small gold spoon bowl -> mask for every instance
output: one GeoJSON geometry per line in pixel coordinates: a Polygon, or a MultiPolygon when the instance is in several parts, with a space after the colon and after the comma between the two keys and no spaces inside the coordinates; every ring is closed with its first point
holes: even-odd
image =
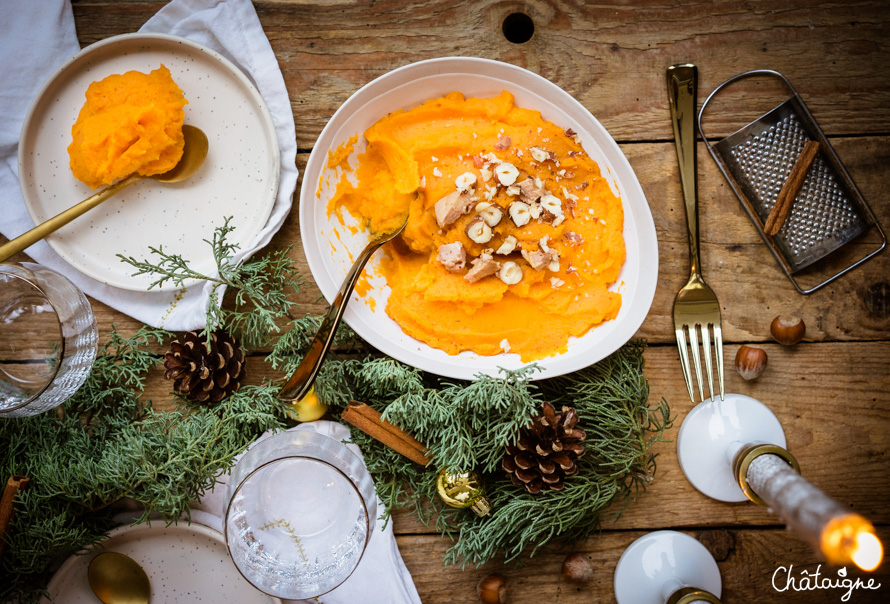
{"type": "Polygon", "coordinates": [[[115,552],[103,552],[94,557],[91,561],[88,570],[88,581],[91,588],[100,601],[106,604],[148,604],[151,596],[151,586],[147,575],[142,567],[131,558],[123,554],[115,552]]]}
{"type": "Polygon", "coordinates": [[[181,181],[194,174],[203,163],[208,152],[209,144],[206,134],[199,128],[189,125],[183,125],[183,132],[185,143],[182,156],[176,166],[164,173],[146,177],[136,174],[128,176],[66,210],[60,213],[0,247],[0,262],[25,249],[95,207],[121,190],[141,180],[150,179],[165,183],[173,183],[181,181]]]}

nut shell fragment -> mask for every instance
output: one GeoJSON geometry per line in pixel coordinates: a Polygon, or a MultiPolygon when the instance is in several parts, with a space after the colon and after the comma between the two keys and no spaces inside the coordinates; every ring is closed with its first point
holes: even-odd
{"type": "Polygon", "coordinates": [[[437,223],[441,229],[453,223],[461,216],[469,211],[474,206],[474,200],[471,194],[467,192],[455,191],[438,200],[434,207],[437,223]]]}
{"type": "Polygon", "coordinates": [[[462,243],[458,241],[448,244],[444,244],[440,246],[438,250],[437,259],[443,266],[447,270],[451,272],[459,272],[465,267],[466,259],[466,253],[462,243]]]}
{"type": "Polygon", "coordinates": [[[468,282],[473,283],[483,278],[495,274],[500,268],[500,264],[493,260],[492,256],[488,254],[483,254],[472,261],[470,269],[464,277],[468,282]]]}
{"type": "Polygon", "coordinates": [[[533,269],[539,271],[547,267],[553,259],[553,255],[552,252],[540,250],[532,251],[522,249],[521,254],[533,269]]]}

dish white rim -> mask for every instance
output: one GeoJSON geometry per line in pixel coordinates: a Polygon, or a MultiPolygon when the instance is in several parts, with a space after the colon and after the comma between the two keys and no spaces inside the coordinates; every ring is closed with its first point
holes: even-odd
{"type": "MultiPolygon", "coordinates": [[[[654,298],[658,273],[658,246],[654,222],[643,190],[629,162],[612,137],[588,110],[564,90],[537,74],[507,63],[474,57],[444,57],[413,63],[389,72],[361,87],[336,111],[318,137],[304,171],[299,213],[303,247],[312,275],[328,302],[333,301],[344,275],[332,276],[324,262],[324,249],[313,248],[315,227],[312,211],[319,202],[315,196],[318,176],[324,173],[328,150],[345,141],[334,139],[342,117],[350,115],[387,91],[408,84],[419,77],[435,77],[447,74],[472,74],[503,80],[506,89],[545,88],[551,101],[585,117],[593,141],[610,160],[604,171],[609,170],[622,184],[621,196],[625,214],[625,234],[629,218],[633,220],[637,235],[634,242],[625,241],[630,256],[630,245],[635,245],[634,253],[648,261],[633,267],[640,272],[629,305],[626,293],[618,318],[592,329],[578,340],[584,340],[599,330],[609,330],[609,344],[583,355],[573,354],[571,341],[568,352],[536,361],[541,370],[530,374],[529,379],[551,378],[589,366],[611,354],[631,339],[645,319],[654,298]],[[638,200],[631,206],[629,199],[638,200]]],[[[356,311],[355,297],[344,313],[344,320],[364,339],[385,354],[425,371],[445,377],[461,379],[476,379],[480,374],[501,376],[500,366],[515,369],[525,366],[514,353],[487,357],[473,354],[463,362],[454,362],[466,353],[450,356],[415,339],[413,350],[387,339],[375,336],[378,331],[356,311]],[[503,359],[492,364],[485,359],[503,359]]],[[[381,308],[379,320],[391,320],[381,308]]]]}
{"type": "MultiPolygon", "coordinates": [[[[254,103],[258,109],[258,115],[266,136],[276,143],[270,151],[272,158],[274,187],[270,188],[271,194],[262,207],[267,221],[276,200],[280,177],[280,151],[276,129],[266,103],[253,83],[240,68],[218,52],[188,38],[167,34],[139,32],[112,36],[89,45],[70,57],[46,79],[34,97],[25,116],[21,130],[20,141],[24,140],[47,92],[59,77],[78,63],[87,60],[93,54],[104,51],[108,46],[141,41],[161,40],[188,46],[215,59],[239,81],[245,93],[254,103]]],[[[43,239],[67,263],[83,274],[101,283],[126,290],[144,292],[148,290],[146,284],[108,278],[108,274],[97,273],[84,266],[69,254],[65,247],[59,244],[56,238],[51,234],[43,239]]],[[[35,225],[46,219],[37,216],[21,177],[24,172],[28,150],[20,143],[17,155],[17,166],[22,197],[27,211],[35,225]]],[[[155,286],[151,291],[177,291],[202,282],[198,279],[186,279],[181,287],[169,282],[159,287],[155,286]]],[[[261,231],[265,223],[261,223],[257,231],[247,236],[242,232],[237,234],[242,246],[261,231]]]]}

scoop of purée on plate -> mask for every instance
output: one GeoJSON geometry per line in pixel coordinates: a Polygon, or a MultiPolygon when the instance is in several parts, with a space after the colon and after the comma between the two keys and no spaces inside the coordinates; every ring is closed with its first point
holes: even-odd
{"type": "Polygon", "coordinates": [[[135,173],[145,176],[161,174],[173,168],[181,158],[184,146],[183,132],[184,112],[183,108],[188,102],[165,66],[161,66],[148,74],[135,71],[111,75],[90,85],[86,92],[86,101],[72,129],[72,141],[68,148],[71,169],[75,177],[92,188],[111,183],[120,178],[135,173]]]}

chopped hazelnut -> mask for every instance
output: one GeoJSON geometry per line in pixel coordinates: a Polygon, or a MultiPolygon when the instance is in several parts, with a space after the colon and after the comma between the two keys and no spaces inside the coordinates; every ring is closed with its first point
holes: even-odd
{"type": "Polygon", "coordinates": [[[526,203],[517,201],[510,204],[508,211],[512,220],[517,227],[526,226],[532,217],[530,211],[530,206],[526,203]]]}
{"type": "Polygon", "coordinates": [[[479,215],[489,227],[494,227],[499,224],[503,216],[503,211],[501,207],[495,204],[488,204],[490,205],[479,212],[479,215]]]}
{"type": "Polygon", "coordinates": [[[546,192],[543,186],[543,183],[538,179],[533,179],[529,177],[517,184],[520,190],[523,201],[531,204],[541,198],[546,192]]]}
{"type": "Polygon", "coordinates": [[[521,267],[516,262],[508,261],[503,264],[498,272],[498,276],[502,282],[508,285],[512,285],[521,282],[523,274],[521,267]]]}
{"type": "Polygon", "coordinates": [[[511,144],[511,137],[501,134],[498,139],[497,143],[493,146],[497,150],[505,150],[509,148],[511,144]]]}
{"type": "Polygon", "coordinates": [[[520,251],[522,256],[534,270],[539,271],[547,267],[552,260],[552,252],[542,250],[530,251],[524,249],[520,251]]]}
{"type": "Polygon", "coordinates": [[[557,197],[551,194],[546,194],[541,197],[540,202],[542,209],[554,217],[561,215],[563,213],[562,206],[562,201],[557,197]]]}
{"type": "Polygon", "coordinates": [[[581,245],[584,240],[582,235],[578,233],[571,231],[566,231],[563,235],[563,237],[567,243],[574,246],[581,245]]]}
{"type": "Polygon", "coordinates": [[[473,241],[480,244],[484,244],[491,240],[493,235],[490,227],[481,216],[476,216],[467,226],[465,231],[468,237],[473,241]]]}
{"type": "Polygon", "coordinates": [[[455,185],[459,191],[463,191],[470,190],[475,183],[477,179],[475,174],[471,172],[466,172],[458,176],[455,180],[455,185]]]}
{"type": "Polygon", "coordinates": [[[518,241],[516,237],[512,235],[508,235],[504,241],[501,245],[494,253],[504,255],[509,254],[515,250],[518,241]]]}
{"type": "Polygon", "coordinates": [[[538,162],[542,162],[546,161],[551,158],[549,152],[538,147],[531,147],[529,150],[533,158],[538,162]]]}
{"type": "Polygon", "coordinates": [[[519,171],[512,163],[506,162],[502,162],[496,166],[494,171],[498,180],[502,185],[507,186],[514,184],[519,175],[519,171]]]}

